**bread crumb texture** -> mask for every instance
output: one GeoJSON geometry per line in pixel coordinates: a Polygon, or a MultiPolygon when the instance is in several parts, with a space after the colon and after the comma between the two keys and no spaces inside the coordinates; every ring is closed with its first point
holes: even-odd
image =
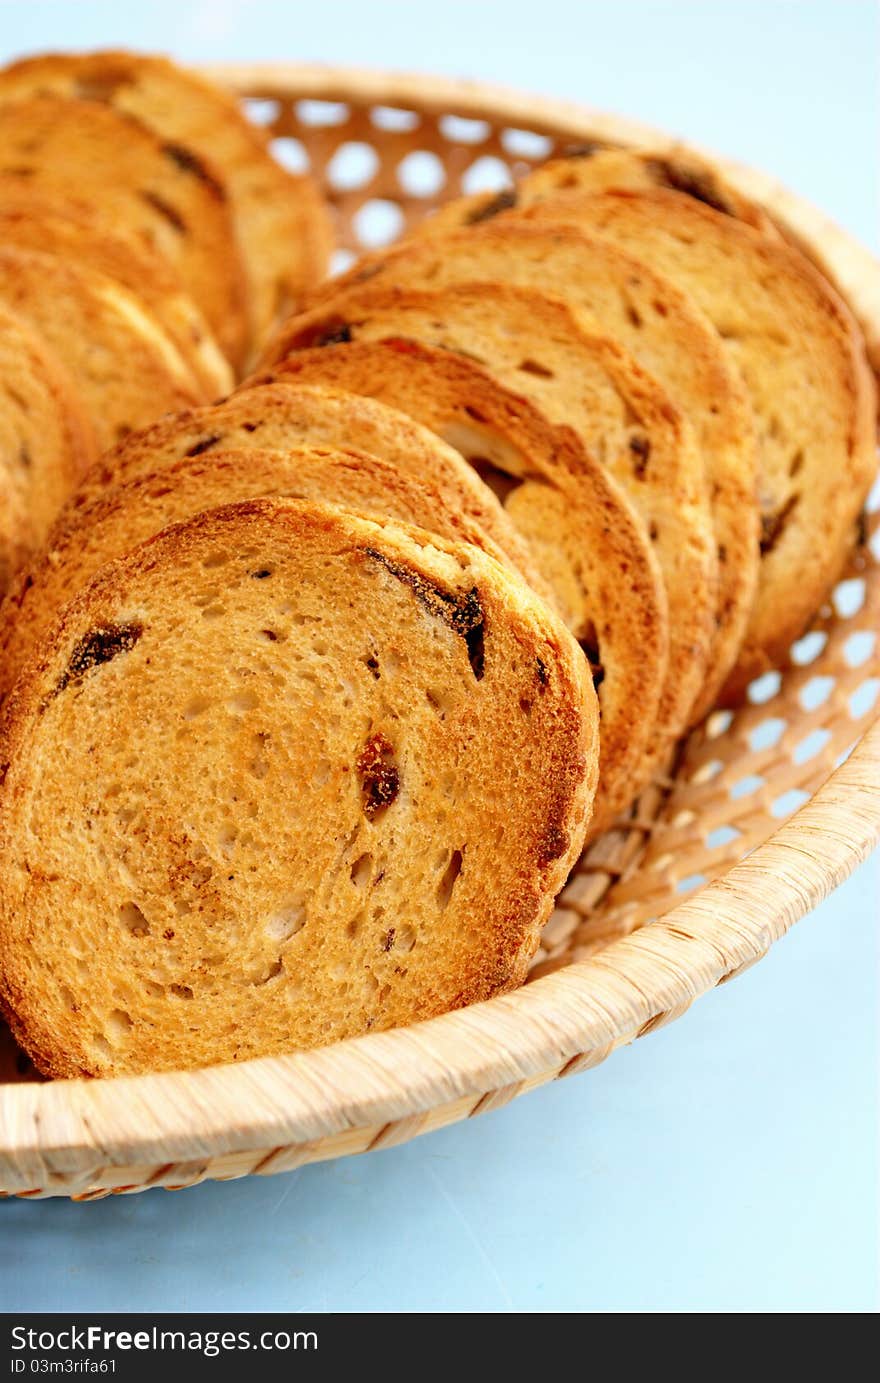
{"type": "Polygon", "coordinates": [[[259,500],[218,509],[174,527],[103,570],[70,607],[7,703],[0,753],[0,988],[15,1034],[43,1072],[58,1076],[119,1074],[192,1067],[315,1046],[424,1018],[503,992],[523,980],[542,925],[583,841],[596,778],[598,710],[582,654],[556,617],[511,572],[475,548],[304,501],[259,500]]]}

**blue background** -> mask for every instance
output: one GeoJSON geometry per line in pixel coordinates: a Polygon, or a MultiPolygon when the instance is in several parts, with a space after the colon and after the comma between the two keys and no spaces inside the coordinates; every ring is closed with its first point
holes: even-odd
{"type": "MultiPolygon", "coordinates": [[[[617,1055],[593,1072],[543,1089],[501,1111],[391,1150],[276,1177],[76,1205],[62,1202],[0,1202],[0,1310],[348,1310],[875,1311],[877,1304],[877,922],[880,872],[876,857],[756,967],[706,999],[680,1021],[617,1055]]],[[[0,58],[39,48],[124,44],[171,51],[185,59],[307,59],[427,69],[500,81],[633,114],[769,169],[869,242],[877,235],[878,7],[862,0],[691,0],[687,3],[477,0],[272,3],[113,3],[0,2],[0,58]]]]}

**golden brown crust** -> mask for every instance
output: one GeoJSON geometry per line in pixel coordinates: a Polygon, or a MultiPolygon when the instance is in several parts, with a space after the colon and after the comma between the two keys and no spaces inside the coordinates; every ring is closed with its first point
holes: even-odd
{"type": "MultiPolygon", "coordinates": [[[[456,233],[410,241],[395,250],[367,256],[345,275],[315,291],[310,300],[316,306],[346,288],[366,284],[435,289],[482,279],[552,291],[580,314],[584,322],[618,339],[661,383],[694,428],[707,471],[719,559],[718,621],[710,659],[710,674],[693,715],[702,715],[711,705],[737,657],[755,594],[758,564],[758,525],[755,502],[757,456],[751,408],[742,382],[732,368],[711,325],[679,286],[606,238],[587,234],[572,225],[528,223],[518,211],[509,211],[488,222],[456,233]]],[[[286,354],[283,327],[263,355],[268,364],[286,354]]]]}
{"type": "Polygon", "coordinates": [[[164,411],[182,408],[200,401],[202,396],[188,368],[170,340],[137,299],[116,282],[86,266],[51,255],[0,245],[0,302],[31,325],[64,366],[92,428],[98,449],[115,444],[122,436],[164,411]]]}
{"type": "Polygon", "coordinates": [[[244,277],[235,229],[224,187],[211,166],[179,143],[161,139],[137,119],[101,103],[46,95],[18,100],[0,95],[0,175],[24,176],[40,191],[83,199],[101,208],[104,216],[161,252],[173,265],[209,323],[221,347],[233,364],[241,364],[247,351],[249,331],[244,277]]]}
{"type": "Polygon", "coordinates": [[[438,489],[427,476],[419,480],[375,456],[352,449],[298,448],[281,451],[213,449],[200,456],[185,458],[111,489],[107,494],[62,515],[50,531],[44,547],[21,572],[0,609],[0,704],[5,698],[23,667],[40,649],[59,611],[102,567],[172,523],[184,521],[205,510],[262,496],[280,496],[341,505],[379,520],[389,518],[414,525],[454,541],[473,543],[501,562],[508,560],[488,534],[462,510],[448,484],[438,489]]]}
{"type": "Polygon", "coordinates": [[[30,327],[7,311],[0,309],[0,597],[5,592],[16,570],[43,539],[56,513],[95,454],[91,431],[69,379],[57,361],[30,327]]]}
{"type": "Polygon", "coordinates": [[[219,170],[230,200],[247,277],[254,339],[260,342],[275,321],[297,305],[302,295],[326,273],[333,237],[328,214],[315,183],[307,176],[290,174],[272,158],[264,133],[244,118],[236,99],[199,75],[158,56],[116,51],[102,51],[85,54],[46,54],[13,63],[0,73],[0,99],[19,99],[38,90],[103,101],[119,111],[133,115],[164,138],[178,141],[219,170]]]}
{"type": "MultiPolygon", "coordinates": [[[[669,602],[646,529],[609,472],[578,444],[588,414],[600,416],[596,398],[587,398],[589,382],[595,361],[564,305],[527,291],[497,287],[451,289],[441,293],[352,291],[288,324],[288,341],[293,349],[327,339],[331,345],[310,352],[320,377],[322,351],[337,351],[336,380],[359,387],[368,360],[363,356],[349,379],[343,365],[352,342],[375,342],[394,335],[458,352],[461,369],[475,360],[484,367],[479,411],[492,408],[493,381],[519,389],[558,426],[561,446],[532,448],[526,456],[503,448],[510,429],[500,439],[496,428],[494,455],[485,425],[477,440],[477,458],[488,441],[493,464],[507,475],[502,484],[506,512],[527,540],[557,605],[602,678],[599,691],[603,717],[600,786],[592,829],[602,830],[646,783],[672,736],[681,732],[689,700],[674,727],[659,719],[669,663],[669,602]]],[[[439,426],[430,401],[437,396],[433,359],[397,352],[374,361],[373,372],[380,390],[389,390],[395,369],[399,380],[397,401],[431,426],[439,426]]],[[[695,576],[694,602],[709,619],[709,597],[695,576]]],[[[472,431],[452,433],[465,454],[474,457],[472,431]]],[[[614,425],[607,423],[608,453],[614,425]]],[[[663,702],[663,713],[671,712],[671,699],[663,702]]],[[[613,388],[613,409],[621,402],[613,388]]]]}
{"type": "Polygon", "coordinates": [[[164,258],[143,241],[116,228],[108,229],[99,211],[70,198],[46,194],[33,187],[26,178],[0,177],[0,243],[60,256],[89,267],[115,280],[141,301],[169,337],[192,372],[202,395],[210,399],[231,390],[233,380],[231,370],[199,309],[183,289],[178,275],[164,258]]]}
{"type": "Polygon", "coordinates": [[[71,606],[8,705],[0,736],[0,995],[16,1036],[43,1072],[60,1077],[174,1069],[296,1049],[419,1020],[503,992],[522,980],[553,900],[580,848],[595,779],[597,710],[582,659],[563,627],[519,580],[478,550],[308,503],[262,500],[216,510],[170,529],[103,571],[71,606]]]}

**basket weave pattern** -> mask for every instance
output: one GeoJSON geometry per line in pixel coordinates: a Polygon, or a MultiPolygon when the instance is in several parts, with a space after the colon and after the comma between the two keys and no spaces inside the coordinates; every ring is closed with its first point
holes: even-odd
{"type": "MultiPolygon", "coordinates": [[[[0,1187],[10,1194],[90,1199],[118,1192],[289,1170],[304,1163],[392,1145],[445,1124],[496,1108],[546,1080],[594,1066],[620,1045],[676,1017],[703,991],[743,970],[854,867],[880,835],[879,729],[869,732],[880,688],[880,496],[875,496],[844,579],[782,668],[751,687],[748,702],[735,712],[717,711],[681,745],[675,762],[617,826],[582,856],[544,933],[529,985],[518,994],[402,1032],[376,1035],[318,1052],[183,1075],[97,1083],[32,1084],[11,1050],[0,1062],[9,1082],[0,1086],[0,1187]]],[[[459,192],[503,186],[533,164],[590,136],[656,144],[656,136],[624,122],[462,85],[305,69],[255,69],[221,73],[246,97],[249,113],[270,128],[278,156],[291,167],[311,167],[336,213],[340,245],[350,253],[389,241],[459,192]]],[[[880,324],[880,271],[863,251],[760,175],[739,171],[732,177],[812,240],[870,326],[880,324]]]]}

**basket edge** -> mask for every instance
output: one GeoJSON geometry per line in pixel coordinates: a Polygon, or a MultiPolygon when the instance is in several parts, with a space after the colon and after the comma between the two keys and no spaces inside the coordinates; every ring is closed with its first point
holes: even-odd
{"type": "MultiPolygon", "coordinates": [[[[62,1082],[52,1086],[0,1086],[0,1127],[13,1139],[0,1154],[0,1187],[12,1175],[18,1190],[30,1185],[24,1163],[56,1179],[96,1158],[115,1166],[153,1159],[177,1160],[281,1143],[302,1144],[366,1125],[388,1126],[461,1098],[485,1099],[520,1082],[531,1082],[640,1036],[715,984],[750,964],[853,869],[880,839],[880,719],[814,797],[745,862],[650,927],[507,998],[439,1018],[416,1028],[362,1038],[321,1051],[199,1072],[143,1077],[110,1083],[62,1082]],[[229,1119],[217,1120],[216,1081],[234,1078],[257,1115],[230,1131],[229,1119]],[[118,1112],[105,1109],[101,1090],[118,1096],[125,1083],[142,1124],[132,1142],[111,1133],[118,1112]],[[655,987],[658,962],[670,966],[667,984],[660,987],[669,1006],[650,1004],[636,982],[639,965],[651,965],[655,987]],[[428,1072],[438,1025],[446,1025],[439,1046],[458,1040],[473,1059],[428,1072]],[[491,1007],[490,1024],[509,1026],[512,1045],[495,1064],[485,1062],[486,1014],[491,1007]],[[689,944],[705,947],[687,974],[656,945],[663,935],[679,948],[689,944]],[[728,932],[725,951],[688,932],[720,918],[728,932]],[[589,987],[600,976],[608,999],[589,1015],[589,987]],[[767,920],[768,880],[784,884],[767,920]],[[165,1109],[170,1081],[188,1095],[165,1109]],[[743,924],[743,898],[751,893],[756,913],[743,924]],[[822,841],[833,842],[832,861],[821,856],[822,841]],[[193,1111],[204,1119],[200,1133],[192,1134],[193,1111]],[[265,1085],[277,1083],[283,1108],[265,1085]],[[345,1076],[335,1065],[344,1056],[345,1076]]],[[[504,119],[572,137],[591,132],[633,143],[670,140],[670,136],[645,125],[564,102],[524,96],[509,89],[444,79],[314,66],[204,68],[236,88],[267,91],[276,80],[282,92],[324,99],[359,99],[504,119]]],[[[873,256],[826,217],[766,175],[709,154],[739,186],[759,198],[808,240],[874,327],[880,328],[880,272],[873,256]]]]}

